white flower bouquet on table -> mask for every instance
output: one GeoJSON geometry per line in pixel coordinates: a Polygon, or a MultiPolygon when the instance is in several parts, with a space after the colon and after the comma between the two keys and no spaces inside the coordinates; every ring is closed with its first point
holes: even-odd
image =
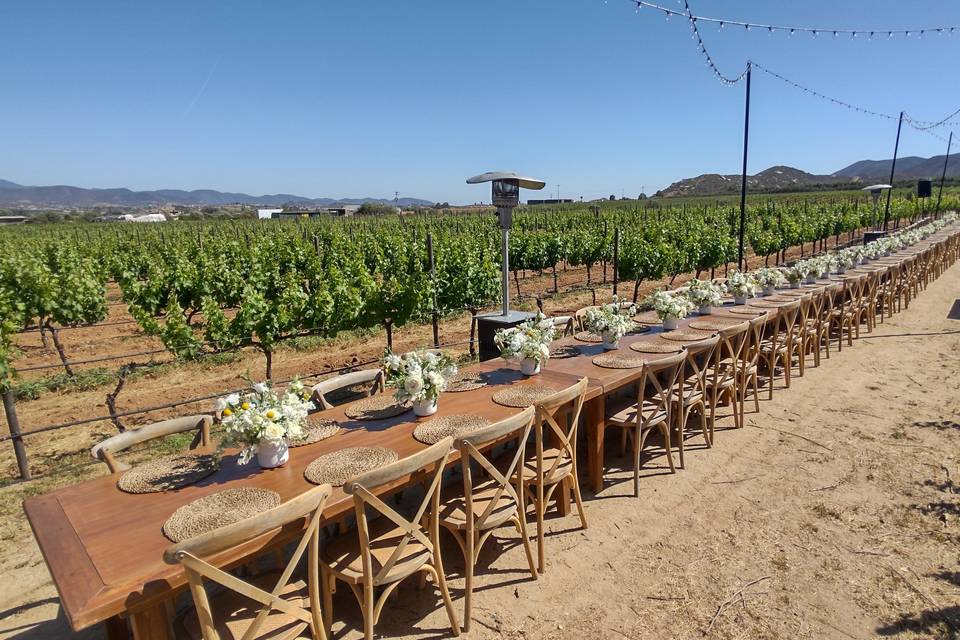
{"type": "Polygon", "coordinates": [[[687,284],[686,296],[694,306],[698,308],[701,315],[708,315],[711,311],[711,307],[721,306],[723,290],[722,287],[710,281],[702,281],[697,279],[693,279],[687,284]]]}
{"type": "Polygon", "coordinates": [[[786,283],[787,281],[784,275],[779,269],[773,268],[768,268],[764,267],[755,271],[753,275],[755,280],[762,289],[764,295],[772,295],[776,288],[786,283]]]}
{"type": "Polygon", "coordinates": [[[252,391],[244,394],[235,393],[218,400],[217,405],[225,431],[224,444],[243,447],[239,461],[244,465],[256,454],[261,467],[270,468],[280,466],[289,459],[288,442],[303,439],[308,414],[314,407],[301,381],[294,379],[284,393],[278,394],[269,382],[257,383],[252,386],[252,391]]]}
{"type": "Polygon", "coordinates": [[[541,365],[550,358],[550,346],[555,336],[555,327],[553,321],[538,311],[536,316],[515,327],[498,330],[494,337],[495,343],[501,352],[501,357],[509,361],[519,362],[524,375],[535,375],[540,372],[541,365]]]}
{"type": "Polygon", "coordinates": [[[847,249],[834,254],[835,259],[836,271],[839,273],[843,273],[854,265],[855,257],[855,250],[847,249]]]}
{"type": "Polygon", "coordinates": [[[806,276],[806,265],[799,263],[792,266],[783,268],[783,272],[785,277],[791,288],[799,288],[802,281],[806,276]]]}
{"type": "Polygon", "coordinates": [[[755,295],[757,284],[753,278],[749,275],[739,271],[735,271],[728,276],[725,289],[733,295],[736,304],[745,304],[747,299],[755,295]]]}
{"type": "Polygon", "coordinates": [[[686,317],[695,307],[686,295],[674,294],[670,292],[657,290],[645,299],[644,306],[655,311],[663,324],[663,328],[668,331],[676,329],[679,320],[686,317]]]}
{"type": "Polygon", "coordinates": [[[431,351],[419,351],[398,355],[388,351],[384,354],[383,365],[386,373],[385,380],[386,385],[396,388],[394,397],[400,403],[412,402],[416,416],[425,416],[435,414],[439,396],[445,389],[448,382],[457,372],[457,366],[449,356],[431,351]]]}
{"type": "Polygon", "coordinates": [[[615,297],[614,302],[587,309],[584,321],[584,325],[587,331],[602,337],[604,349],[618,349],[620,338],[635,327],[632,318],[636,313],[636,309],[634,305],[625,306],[615,297]]]}

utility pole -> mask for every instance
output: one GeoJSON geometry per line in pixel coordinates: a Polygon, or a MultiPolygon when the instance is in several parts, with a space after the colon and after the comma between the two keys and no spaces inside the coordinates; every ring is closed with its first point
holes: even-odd
{"type": "Polygon", "coordinates": [[[951,130],[948,140],[948,144],[939,190],[935,214],[939,216],[943,188],[948,165],[952,141],[953,133],[951,130]]]}
{"type": "Polygon", "coordinates": [[[886,204],[884,218],[883,231],[888,231],[888,222],[891,199],[894,183],[895,166],[897,158],[899,142],[903,119],[904,113],[902,110],[900,113],[896,138],[894,154],[891,166],[890,178],[889,183],[891,187],[887,192],[886,204]]]}
{"type": "Polygon", "coordinates": [[[752,62],[747,61],[746,84],[745,107],[744,132],[742,173],[738,249],[738,269],[743,271],[744,249],[745,217],[745,206],[747,179],[748,143],[751,82],[752,62]]]}

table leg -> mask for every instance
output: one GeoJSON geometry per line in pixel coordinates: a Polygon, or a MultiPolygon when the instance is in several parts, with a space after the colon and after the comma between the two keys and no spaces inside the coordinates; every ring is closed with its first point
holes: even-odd
{"type": "Polygon", "coordinates": [[[130,630],[126,619],[119,616],[114,616],[104,621],[104,629],[107,640],[130,640],[130,630]]]}
{"type": "Polygon", "coordinates": [[[604,396],[599,396],[588,401],[585,408],[587,432],[587,454],[589,485],[596,494],[603,489],[603,467],[605,422],[604,407],[604,396]]]}
{"type": "Polygon", "coordinates": [[[569,514],[571,501],[570,482],[573,480],[569,476],[560,482],[560,486],[555,490],[554,497],[559,514],[561,517],[565,517],[569,514]]]}
{"type": "Polygon", "coordinates": [[[174,636],[172,628],[171,603],[164,601],[150,607],[131,612],[129,618],[134,640],[173,640],[174,636]]]}

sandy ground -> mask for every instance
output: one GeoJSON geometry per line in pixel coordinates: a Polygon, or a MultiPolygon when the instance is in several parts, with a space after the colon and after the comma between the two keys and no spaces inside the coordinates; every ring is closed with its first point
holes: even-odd
{"type": "MultiPolygon", "coordinates": [[[[744,430],[732,430],[729,417],[719,423],[715,448],[706,451],[698,437],[688,439],[687,468],[671,476],[662,457],[654,456],[644,466],[640,500],[631,497],[630,473],[609,446],[607,486],[599,495],[586,494],[589,529],[581,530],[576,515],[549,520],[547,572],[532,582],[516,537],[507,532],[484,548],[478,573],[472,638],[513,638],[869,638],[881,636],[958,638],[960,626],[960,473],[960,380],[960,322],[945,318],[960,290],[960,265],[955,265],[906,310],[800,379],[749,415],[744,430]]],[[[72,635],[59,613],[58,599],[16,500],[71,480],[58,479],[1,490],[4,501],[0,524],[0,638],[100,638],[99,629],[72,635]]],[[[385,637],[433,638],[450,635],[445,615],[433,591],[419,592],[411,581],[387,604],[377,631],[385,637]]],[[[358,638],[359,612],[348,590],[341,588],[334,605],[336,638],[358,638]]],[[[449,539],[443,553],[458,613],[462,606],[462,559],[449,539]]]]}

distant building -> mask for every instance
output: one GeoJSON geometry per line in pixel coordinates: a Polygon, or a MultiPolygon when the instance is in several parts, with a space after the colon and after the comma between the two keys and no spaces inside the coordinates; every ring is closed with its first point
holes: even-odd
{"type": "Polygon", "coordinates": [[[331,207],[322,209],[310,210],[295,210],[287,211],[283,209],[258,209],[258,219],[274,219],[307,218],[325,216],[337,216],[341,217],[352,216],[358,210],[359,206],[355,205],[345,205],[340,207],[331,207]]]}
{"type": "Polygon", "coordinates": [[[283,209],[258,209],[258,219],[270,219],[274,217],[274,214],[278,214],[283,212],[283,209]]]}
{"type": "Polygon", "coordinates": [[[0,216],[0,224],[21,224],[27,222],[28,218],[24,216],[0,216]]]}
{"type": "Polygon", "coordinates": [[[564,199],[527,199],[527,205],[564,204],[573,202],[573,200],[564,198],[564,199]]]}
{"type": "Polygon", "coordinates": [[[119,220],[127,222],[148,223],[160,223],[167,222],[167,219],[165,215],[160,213],[155,213],[151,214],[139,215],[124,214],[119,217],[119,220]]]}

